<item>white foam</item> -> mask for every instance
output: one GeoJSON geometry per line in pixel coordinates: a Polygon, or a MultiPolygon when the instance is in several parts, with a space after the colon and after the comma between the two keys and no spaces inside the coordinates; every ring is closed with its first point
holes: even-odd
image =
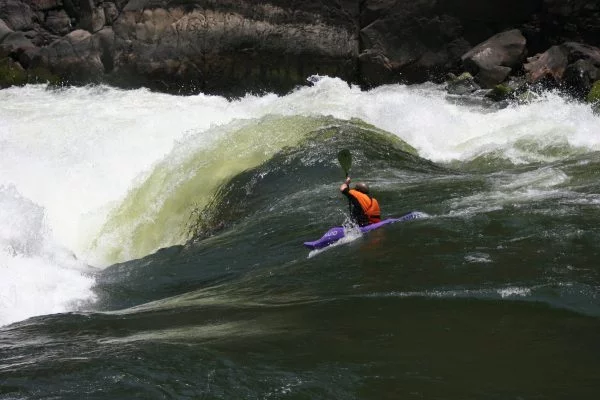
{"type": "Polygon", "coordinates": [[[23,197],[12,186],[6,187],[0,185],[0,325],[6,324],[38,315],[68,311],[76,309],[84,303],[95,300],[91,289],[94,283],[94,279],[84,264],[80,262],[69,252],[53,242],[50,229],[45,225],[43,208],[23,197]]]}
{"type": "Polygon", "coordinates": [[[564,172],[559,169],[547,167],[521,173],[495,174],[490,176],[491,186],[490,191],[479,192],[470,196],[464,196],[450,201],[451,210],[449,215],[454,217],[489,212],[502,209],[508,205],[517,206],[550,199],[560,199],[579,198],[581,195],[560,186],[569,181],[569,178],[564,172]]]}

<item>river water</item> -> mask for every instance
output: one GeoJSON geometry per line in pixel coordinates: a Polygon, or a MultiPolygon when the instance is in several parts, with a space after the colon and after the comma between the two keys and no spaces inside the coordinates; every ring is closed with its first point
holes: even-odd
{"type": "Polygon", "coordinates": [[[205,95],[178,97],[141,90],[125,91],[102,86],[54,89],[39,85],[0,90],[0,399],[118,399],[123,398],[292,399],[595,399],[600,390],[600,118],[586,105],[569,101],[555,93],[545,93],[528,103],[495,108],[447,96],[441,85],[385,86],[366,92],[337,79],[314,77],[313,84],[286,95],[250,95],[234,100],[205,95]],[[308,251],[301,242],[318,239],[329,227],[347,223],[347,204],[337,190],[344,176],[335,156],[344,147],[353,154],[352,178],[369,182],[386,218],[420,210],[427,218],[391,225],[361,236],[348,226],[350,240],[323,250],[308,251]]]}

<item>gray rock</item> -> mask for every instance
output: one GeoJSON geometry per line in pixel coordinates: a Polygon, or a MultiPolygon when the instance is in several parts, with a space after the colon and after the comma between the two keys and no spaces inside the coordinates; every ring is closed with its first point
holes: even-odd
{"type": "Polygon", "coordinates": [[[114,21],[118,18],[119,14],[119,11],[114,3],[110,2],[107,2],[102,4],[102,5],[104,12],[106,23],[106,25],[112,25],[114,21]]]}
{"type": "Polygon", "coordinates": [[[97,43],[89,32],[82,30],[75,30],[64,37],[56,41],[49,46],[42,48],[33,63],[32,67],[40,67],[47,68],[51,71],[56,74],[64,81],[70,83],[81,83],[100,82],[104,72],[104,68],[101,59],[101,53],[97,43]]]}
{"type": "Polygon", "coordinates": [[[520,65],[526,55],[526,40],[519,30],[512,30],[497,34],[472,49],[461,57],[463,63],[466,70],[473,74],[477,82],[484,88],[491,88],[505,80],[514,68],[520,65]]]}
{"type": "Polygon", "coordinates": [[[461,37],[462,29],[461,22],[454,16],[438,13],[436,7],[437,2],[429,0],[419,0],[411,2],[397,1],[382,1],[366,0],[361,20],[368,24],[361,29],[360,36],[362,45],[360,60],[362,81],[369,86],[399,81],[420,82],[428,80],[441,80],[445,72],[459,66],[459,57],[471,47],[469,43],[461,37]]]}
{"type": "Polygon", "coordinates": [[[28,5],[19,0],[2,0],[0,3],[0,19],[3,19],[8,27],[16,31],[32,29],[33,25],[34,13],[28,5]]]}
{"type": "Polygon", "coordinates": [[[0,44],[4,38],[5,37],[10,33],[14,31],[6,25],[8,24],[6,24],[1,18],[0,21],[0,44]]]}
{"type": "Polygon", "coordinates": [[[64,6],[64,0],[24,0],[24,2],[30,6],[32,10],[46,11],[53,10],[57,10],[64,6]]]}
{"type": "Polygon", "coordinates": [[[27,49],[35,47],[31,41],[27,38],[23,32],[12,32],[6,35],[0,44],[0,57],[5,57],[9,55],[17,54],[27,49]]]}
{"type": "Polygon", "coordinates": [[[105,12],[104,7],[96,7],[93,0],[81,0],[81,14],[78,26],[78,28],[86,30],[91,33],[97,32],[105,26],[106,22],[105,12]]]}
{"type": "Polygon", "coordinates": [[[27,81],[27,76],[26,72],[22,66],[11,58],[10,57],[6,58],[0,56],[0,71],[3,71],[0,75],[0,89],[15,85],[24,85],[27,81]]]}
{"type": "Polygon", "coordinates": [[[52,10],[48,12],[44,25],[49,31],[55,34],[63,35],[68,34],[71,30],[71,22],[70,18],[67,13],[63,10],[52,10]]]}
{"type": "Polygon", "coordinates": [[[579,97],[582,97],[589,92],[594,82],[600,78],[600,69],[595,66],[590,60],[579,59],[572,64],[568,65],[563,75],[563,80],[565,84],[573,93],[579,97]]]}

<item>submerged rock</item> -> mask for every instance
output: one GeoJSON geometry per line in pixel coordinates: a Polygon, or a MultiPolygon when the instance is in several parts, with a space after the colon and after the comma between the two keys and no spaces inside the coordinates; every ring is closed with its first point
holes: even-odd
{"type": "Polygon", "coordinates": [[[470,73],[466,72],[457,77],[452,74],[450,75],[450,79],[447,83],[447,87],[446,89],[449,94],[456,95],[465,95],[471,93],[473,93],[481,88],[479,86],[475,81],[473,77],[470,73]]]}

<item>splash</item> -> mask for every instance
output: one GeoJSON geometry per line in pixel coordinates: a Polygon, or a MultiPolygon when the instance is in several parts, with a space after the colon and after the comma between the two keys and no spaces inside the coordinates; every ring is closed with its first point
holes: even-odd
{"type": "Polygon", "coordinates": [[[94,295],[91,289],[95,281],[88,267],[76,259],[72,253],[54,243],[51,232],[45,223],[43,209],[28,199],[21,196],[13,186],[0,186],[0,326],[38,315],[70,311],[94,300],[94,295]]]}

